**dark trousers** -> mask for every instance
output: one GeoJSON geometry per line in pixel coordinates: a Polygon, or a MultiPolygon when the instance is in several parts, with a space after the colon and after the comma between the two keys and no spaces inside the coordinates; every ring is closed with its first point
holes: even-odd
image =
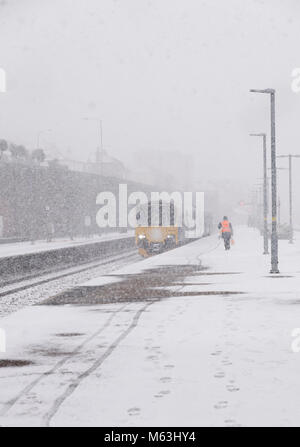
{"type": "Polygon", "coordinates": [[[221,234],[223,235],[222,236],[224,241],[224,246],[226,250],[230,250],[230,244],[231,236],[231,232],[225,232],[221,234]]]}

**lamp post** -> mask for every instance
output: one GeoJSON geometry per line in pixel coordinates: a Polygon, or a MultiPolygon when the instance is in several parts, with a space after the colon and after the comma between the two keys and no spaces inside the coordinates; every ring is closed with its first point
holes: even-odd
{"type": "Polygon", "coordinates": [[[98,167],[100,164],[100,175],[103,176],[103,123],[101,119],[95,118],[82,118],[86,121],[95,121],[98,123],[99,127],[99,140],[100,146],[97,146],[96,159],[96,163],[98,167]]]}
{"type": "Polygon", "coordinates": [[[263,206],[264,228],[264,249],[263,254],[265,255],[269,254],[268,245],[268,220],[267,222],[268,215],[268,211],[267,184],[267,154],[266,139],[266,135],[265,133],[261,133],[259,134],[250,134],[250,136],[254,137],[262,137],[263,139],[263,176],[264,180],[263,187],[263,206]]]}
{"type": "Polygon", "coordinates": [[[40,147],[39,148],[40,144],[40,138],[43,133],[50,132],[53,130],[51,129],[46,129],[44,130],[40,130],[37,134],[37,144],[36,148],[39,149],[40,147]]]}
{"type": "Polygon", "coordinates": [[[252,207],[253,223],[253,227],[258,229],[261,228],[260,222],[261,212],[260,214],[260,209],[262,209],[262,203],[261,199],[262,189],[262,184],[260,183],[256,183],[258,184],[254,184],[252,189],[251,190],[251,201],[252,207]]]}
{"type": "Polygon", "coordinates": [[[270,95],[271,117],[271,159],[272,181],[272,223],[271,246],[271,267],[270,274],[279,274],[278,263],[278,245],[277,222],[277,193],[276,160],[276,137],[275,114],[275,89],[266,89],[262,90],[252,89],[249,91],[252,93],[261,93],[270,95]]]}
{"type": "Polygon", "coordinates": [[[0,93],[5,93],[6,91],[6,73],[4,69],[2,68],[0,68],[0,93]]]}
{"type": "MultiPolygon", "coordinates": [[[[0,93],[5,93],[6,91],[6,73],[4,69],[2,68],[0,68],[0,93]]],[[[0,151],[0,157],[2,160],[2,155],[3,151],[7,150],[7,142],[3,143],[3,146],[0,151]]],[[[2,219],[1,217],[0,235],[2,238],[3,232],[3,228],[2,219]]],[[[0,346],[1,344],[1,339],[0,341],[0,346]]],[[[1,334],[1,329],[0,332],[1,334]]],[[[0,351],[1,353],[1,348],[0,351]]]]}
{"type": "MultiPolygon", "coordinates": [[[[281,221],[281,205],[280,194],[278,193],[277,201],[278,219],[278,227],[280,227],[281,221]]],[[[279,185],[279,175],[278,171],[288,170],[287,168],[277,167],[276,166],[277,178],[277,182],[279,185]]]]}
{"type": "Polygon", "coordinates": [[[295,158],[300,158],[300,155],[294,155],[290,154],[288,155],[280,155],[276,158],[288,158],[289,160],[289,228],[290,238],[288,243],[293,244],[293,207],[292,186],[292,159],[295,158]]]}

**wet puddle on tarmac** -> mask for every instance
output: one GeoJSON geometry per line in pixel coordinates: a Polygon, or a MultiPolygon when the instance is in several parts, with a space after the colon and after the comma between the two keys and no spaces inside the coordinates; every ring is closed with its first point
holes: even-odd
{"type": "Polygon", "coordinates": [[[191,278],[219,275],[234,275],[238,272],[207,272],[206,269],[198,265],[168,265],[146,270],[136,274],[120,275],[105,275],[118,280],[110,283],[97,286],[83,286],[68,290],[45,301],[41,304],[50,305],[64,305],[68,304],[81,305],[92,305],[121,302],[133,302],[155,300],[174,297],[192,297],[216,295],[222,296],[242,294],[244,292],[232,291],[184,291],[184,287],[192,285],[204,286],[208,283],[198,283],[192,284],[185,281],[186,277],[191,278]],[[182,289],[176,290],[170,288],[179,286],[182,289]]]}
{"type": "Polygon", "coordinates": [[[2,359],[4,360],[0,360],[0,368],[6,368],[19,367],[23,367],[31,365],[35,364],[34,363],[30,361],[26,360],[18,360],[6,359],[2,359]]]}

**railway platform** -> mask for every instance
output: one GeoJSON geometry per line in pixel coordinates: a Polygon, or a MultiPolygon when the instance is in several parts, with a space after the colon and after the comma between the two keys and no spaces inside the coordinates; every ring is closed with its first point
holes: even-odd
{"type": "Polygon", "coordinates": [[[262,255],[262,240],[258,233],[247,228],[239,228],[235,236],[235,246],[227,253],[216,235],[197,241],[174,250],[136,263],[63,292],[46,300],[43,305],[28,307],[0,320],[0,326],[6,331],[7,351],[0,354],[0,425],[49,426],[230,426],[298,425],[299,421],[298,410],[300,398],[297,392],[300,370],[300,345],[294,337],[300,325],[299,300],[299,270],[300,238],[292,247],[285,241],[280,241],[280,275],[269,275],[269,258],[262,255]]]}
{"type": "Polygon", "coordinates": [[[34,276],[61,270],[69,267],[81,265],[112,255],[123,253],[129,250],[133,250],[135,246],[134,231],[126,233],[110,233],[104,234],[99,237],[66,239],[57,239],[50,242],[38,241],[33,244],[27,241],[19,244],[6,244],[0,245],[0,286],[4,286],[17,280],[20,281],[34,276]]]}
{"type": "Polygon", "coordinates": [[[64,249],[102,242],[134,237],[134,232],[132,231],[126,233],[117,233],[119,232],[106,233],[99,235],[94,235],[90,237],[74,237],[72,241],[70,238],[54,238],[51,242],[41,241],[36,241],[33,243],[29,241],[6,243],[0,244],[0,258],[8,258],[36,254],[43,252],[48,252],[54,250],[64,249]]]}

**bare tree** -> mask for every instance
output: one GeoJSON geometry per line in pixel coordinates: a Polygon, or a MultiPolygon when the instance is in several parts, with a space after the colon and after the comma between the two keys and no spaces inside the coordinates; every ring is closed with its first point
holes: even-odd
{"type": "Polygon", "coordinates": [[[43,149],[36,149],[32,151],[31,155],[31,159],[39,164],[43,163],[44,162],[46,157],[45,153],[43,149]]]}
{"type": "Polygon", "coordinates": [[[0,159],[2,159],[3,153],[4,152],[8,150],[8,144],[6,140],[1,139],[0,142],[0,159]]]}
{"type": "Polygon", "coordinates": [[[29,155],[28,150],[24,147],[26,146],[20,145],[10,144],[9,151],[10,149],[11,154],[13,159],[22,161],[26,161],[28,159],[29,155]]]}

